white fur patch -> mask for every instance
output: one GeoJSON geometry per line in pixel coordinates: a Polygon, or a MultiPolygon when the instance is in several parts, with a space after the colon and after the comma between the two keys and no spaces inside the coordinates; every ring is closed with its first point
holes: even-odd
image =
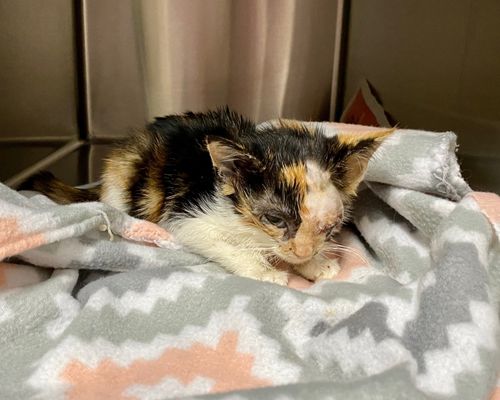
{"type": "Polygon", "coordinates": [[[126,191],[122,188],[116,185],[104,185],[102,191],[100,200],[104,203],[109,205],[123,212],[127,213],[131,210],[129,208],[126,201],[127,195],[126,191]]]}
{"type": "Polygon", "coordinates": [[[316,162],[308,161],[306,164],[307,171],[306,180],[308,190],[304,199],[304,203],[309,213],[308,218],[312,219],[321,224],[331,224],[335,222],[337,218],[342,216],[343,208],[340,194],[330,180],[330,173],[321,168],[316,162]]]}
{"type": "Polygon", "coordinates": [[[275,253],[277,243],[270,237],[257,227],[250,226],[244,223],[240,215],[235,212],[229,200],[219,198],[207,200],[202,204],[201,209],[192,211],[191,216],[183,217],[162,223],[175,236],[176,240],[193,251],[205,257],[218,263],[229,271],[241,276],[282,284],[287,284],[287,277],[286,273],[271,268],[267,260],[266,254],[275,253]]]}

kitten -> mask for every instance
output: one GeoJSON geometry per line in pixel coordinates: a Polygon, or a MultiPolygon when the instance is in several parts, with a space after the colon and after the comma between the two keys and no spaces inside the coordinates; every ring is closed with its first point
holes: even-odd
{"type": "Polygon", "coordinates": [[[309,127],[294,121],[283,120],[257,126],[241,116],[226,109],[204,113],[189,113],[158,118],[142,132],[114,149],[105,162],[100,188],[89,190],[72,188],[56,180],[50,173],[39,173],[25,184],[60,203],[99,200],[133,216],[160,224],[173,233],[177,240],[189,249],[218,263],[229,271],[242,276],[287,285],[288,273],[273,266],[283,260],[292,266],[294,270],[307,279],[331,278],[340,271],[337,262],[324,256],[332,235],[338,232],[347,217],[358,186],[362,179],[369,159],[381,142],[392,130],[362,134],[342,134],[329,138],[323,135],[320,128],[309,127]]]}

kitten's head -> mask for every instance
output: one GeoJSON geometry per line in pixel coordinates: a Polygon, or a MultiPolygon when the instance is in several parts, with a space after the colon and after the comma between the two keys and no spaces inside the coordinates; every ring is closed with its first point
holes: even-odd
{"type": "Polygon", "coordinates": [[[241,144],[218,138],[208,138],[207,146],[214,166],[220,177],[219,191],[221,195],[229,197],[244,223],[261,231],[272,245],[274,255],[290,263],[297,264],[306,262],[325,248],[325,243],[337,232],[345,221],[359,185],[364,176],[369,159],[384,138],[391,134],[393,130],[377,131],[365,133],[341,134],[327,139],[317,128],[308,128],[296,122],[288,123],[271,124],[244,139],[241,144]]]}

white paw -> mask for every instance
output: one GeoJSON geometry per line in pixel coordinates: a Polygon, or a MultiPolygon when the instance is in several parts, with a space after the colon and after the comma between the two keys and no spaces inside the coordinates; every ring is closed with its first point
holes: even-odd
{"type": "Polygon", "coordinates": [[[315,276],[314,280],[325,279],[332,279],[336,276],[337,276],[341,269],[341,268],[337,261],[335,260],[329,260],[326,264],[319,266],[318,270],[315,276]]]}
{"type": "Polygon", "coordinates": [[[257,276],[254,278],[256,279],[267,282],[271,282],[279,285],[286,286],[288,282],[288,273],[284,271],[278,270],[269,269],[262,272],[257,276]]]}
{"type": "Polygon", "coordinates": [[[332,279],[340,272],[341,268],[336,259],[322,259],[318,260],[314,259],[309,262],[309,263],[296,267],[296,271],[305,278],[314,281],[322,279],[332,279]]]}

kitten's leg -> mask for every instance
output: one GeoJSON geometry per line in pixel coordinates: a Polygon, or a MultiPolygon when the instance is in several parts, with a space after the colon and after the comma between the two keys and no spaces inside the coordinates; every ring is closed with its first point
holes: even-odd
{"type": "Polygon", "coordinates": [[[270,282],[285,286],[288,282],[288,272],[279,270],[272,267],[263,255],[252,251],[245,250],[227,243],[213,243],[211,250],[203,249],[199,253],[218,263],[227,270],[237,275],[258,280],[270,282]]]}
{"type": "Polygon", "coordinates": [[[328,259],[323,257],[319,255],[317,255],[308,262],[304,264],[297,265],[293,265],[293,269],[306,279],[310,280],[315,281],[319,279],[331,279],[335,277],[339,272],[341,268],[339,264],[337,259],[328,259]]]}
{"type": "Polygon", "coordinates": [[[172,224],[168,228],[173,234],[177,241],[185,246],[189,249],[217,263],[227,270],[237,275],[263,281],[272,282],[281,285],[286,285],[288,281],[288,273],[274,268],[267,260],[265,256],[262,252],[254,251],[237,246],[227,242],[224,238],[228,236],[224,231],[217,229],[212,225],[205,224],[202,218],[197,219],[193,218],[172,224]]]}

